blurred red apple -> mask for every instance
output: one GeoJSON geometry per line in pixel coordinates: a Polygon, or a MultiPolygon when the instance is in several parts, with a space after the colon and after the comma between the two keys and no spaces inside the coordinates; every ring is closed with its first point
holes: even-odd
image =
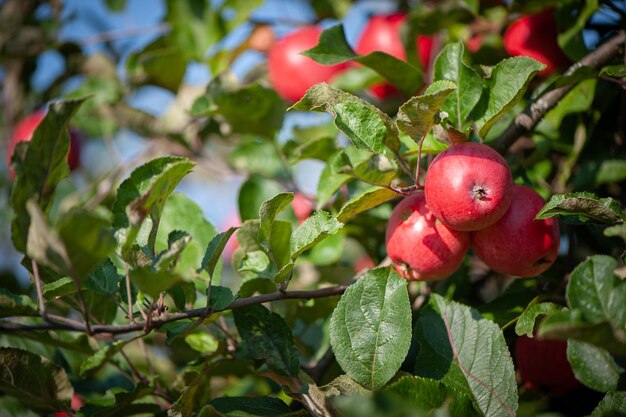
{"type": "Polygon", "coordinates": [[[542,76],[547,76],[570,64],[571,60],[566,56],[558,44],[557,39],[558,33],[556,20],[552,9],[547,9],[537,14],[531,15],[523,16],[511,24],[506,31],[504,35],[504,47],[509,54],[513,56],[525,56],[538,60],[547,66],[538,74],[542,76]]]}
{"type": "Polygon", "coordinates": [[[276,91],[286,100],[292,102],[300,100],[309,88],[315,84],[329,81],[337,74],[347,68],[348,63],[325,66],[300,53],[316,46],[322,30],[315,26],[306,26],[278,40],[271,48],[268,55],[268,74],[270,82],[276,91]]]}
{"type": "MultiPolygon", "coordinates": [[[[15,178],[15,174],[10,165],[11,159],[17,143],[31,140],[34,132],[45,116],[47,111],[43,110],[38,110],[20,121],[15,128],[7,146],[7,162],[9,167],[9,171],[12,177],[15,178]]],[[[80,165],[80,141],[77,133],[70,129],[70,141],[71,139],[70,149],[68,155],[68,163],[71,171],[75,169],[80,165]]]]}

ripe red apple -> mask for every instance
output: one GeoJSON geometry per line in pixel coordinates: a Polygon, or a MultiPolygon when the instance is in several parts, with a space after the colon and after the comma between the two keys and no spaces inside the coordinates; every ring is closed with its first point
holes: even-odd
{"type": "Polygon", "coordinates": [[[445,278],[454,272],[460,265],[464,256],[468,249],[470,240],[469,233],[456,231],[450,229],[440,222],[429,209],[422,193],[417,193],[403,199],[394,209],[387,225],[386,234],[386,245],[387,253],[399,274],[409,280],[415,280],[424,281],[445,278]]]}
{"type": "Polygon", "coordinates": [[[505,32],[503,41],[506,51],[513,56],[525,56],[530,57],[545,64],[547,67],[538,74],[542,76],[547,76],[553,73],[559,69],[569,65],[571,61],[564,53],[558,44],[557,39],[558,33],[556,20],[552,9],[547,9],[537,14],[524,16],[513,22],[505,32]]]}
{"type": "Polygon", "coordinates": [[[562,340],[540,340],[535,337],[520,336],[516,340],[515,356],[522,382],[527,388],[540,391],[552,396],[558,396],[566,394],[582,386],[575,377],[570,364],[567,359],[567,342],[562,340]]]}
{"type": "Polygon", "coordinates": [[[511,173],[503,157],[487,145],[471,142],[452,145],[433,160],[427,172],[424,187],[425,197],[429,207],[437,218],[450,228],[461,231],[469,231],[480,230],[493,224],[504,215],[510,205],[513,183],[511,173]]]}
{"type": "MultiPolygon", "coordinates": [[[[7,162],[9,167],[9,171],[12,177],[15,178],[15,174],[10,165],[11,159],[17,143],[31,140],[34,132],[45,116],[46,111],[40,110],[31,114],[19,122],[15,128],[7,146],[7,162]]],[[[68,163],[71,171],[75,169],[80,165],[80,141],[77,133],[70,129],[70,141],[71,139],[70,149],[68,155],[68,163]]]]}
{"type": "Polygon", "coordinates": [[[322,30],[315,26],[306,26],[286,36],[275,43],[270,50],[268,56],[268,72],[270,83],[283,98],[291,102],[299,101],[310,87],[317,83],[330,81],[335,75],[347,68],[348,63],[327,66],[318,63],[300,53],[316,46],[322,30]]]}
{"type": "Polygon", "coordinates": [[[539,220],[533,219],[545,203],[544,199],[532,189],[524,186],[514,186],[510,207],[501,219],[490,227],[472,233],[472,245],[477,256],[496,272],[523,277],[533,277],[548,269],[555,261],[558,254],[560,238],[558,221],[554,218],[539,220]]]}
{"type": "MultiPolygon", "coordinates": [[[[359,54],[368,54],[375,51],[381,51],[402,60],[406,60],[406,55],[400,35],[400,29],[406,18],[405,13],[396,13],[389,15],[381,15],[373,16],[368,22],[362,33],[355,50],[359,54]]],[[[419,59],[421,64],[424,69],[428,69],[431,62],[431,57],[434,41],[434,37],[423,35],[418,35],[416,39],[419,59]]],[[[382,99],[395,95],[399,95],[399,91],[389,84],[386,83],[372,86],[371,91],[377,98],[382,99]]]]}

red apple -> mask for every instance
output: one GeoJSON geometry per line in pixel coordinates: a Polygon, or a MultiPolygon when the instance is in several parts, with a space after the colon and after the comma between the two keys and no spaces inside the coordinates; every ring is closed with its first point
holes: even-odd
{"type": "MultiPolygon", "coordinates": [[[[19,122],[15,128],[7,147],[7,162],[9,167],[9,171],[12,177],[15,178],[15,174],[10,165],[11,159],[17,143],[31,140],[34,132],[45,116],[47,111],[40,110],[31,114],[19,122]]],[[[77,134],[72,130],[70,128],[70,141],[71,139],[70,149],[68,155],[68,163],[71,171],[75,169],[80,165],[80,141],[77,134]]]]}
{"type": "MultiPolygon", "coordinates": [[[[355,49],[358,54],[368,54],[375,51],[381,51],[402,60],[406,60],[406,55],[400,35],[400,29],[407,17],[403,12],[389,15],[378,15],[371,18],[364,29],[355,49]]],[[[424,69],[428,69],[431,62],[431,55],[434,42],[434,38],[430,36],[418,35],[416,39],[419,59],[421,64],[424,69]]],[[[399,91],[392,86],[385,83],[371,87],[371,91],[377,98],[382,99],[395,95],[399,95],[399,91]]]]}
{"type": "Polygon", "coordinates": [[[294,193],[294,198],[291,204],[292,208],[297,219],[299,224],[305,221],[309,216],[313,210],[314,205],[312,199],[300,193],[294,193]]]}
{"type": "Polygon", "coordinates": [[[511,174],[504,158],[487,145],[471,142],[452,145],[433,160],[427,172],[424,187],[425,197],[429,207],[437,218],[450,228],[461,231],[469,231],[480,230],[493,224],[502,217],[510,205],[513,183],[511,174]]]}
{"type": "Polygon", "coordinates": [[[581,387],[581,383],[576,379],[567,358],[567,342],[562,340],[541,340],[524,336],[519,336],[516,341],[515,355],[522,382],[527,388],[541,391],[549,395],[556,396],[563,395],[581,387]]]}
{"type": "Polygon", "coordinates": [[[386,245],[387,253],[399,274],[409,280],[427,281],[445,278],[454,272],[460,265],[464,256],[468,249],[470,240],[469,233],[456,231],[450,229],[440,222],[429,209],[422,193],[417,193],[403,199],[394,209],[387,225],[386,234],[386,245]]]}
{"type": "Polygon", "coordinates": [[[555,262],[558,252],[560,239],[558,221],[554,218],[535,220],[536,215],[545,203],[544,199],[532,189],[524,186],[514,186],[510,207],[504,216],[492,226],[472,233],[472,245],[477,256],[496,272],[523,277],[533,277],[548,269],[555,262]]]}
{"type": "Polygon", "coordinates": [[[319,37],[322,32],[320,28],[313,26],[307,26],[288,35],[276,42],[270,50],[268,56],[268,72],[270,83],[283,98],[291,102],[299,101],[310,87],[317,83],[330,81],[335,75],[347,68],[347,63],[327,66],[318,63],[300,53],[312,48],[317,45],[319,37]]]}
{"type": "Polygon", "coordinates": [[[372,259],[368,256],[368,255],[364,254],[363,255],[359,257],[356,261],[354,265],[355,272],[357,273],[374,268],[376,265],[372,259]]]}
{"type": "Polygon", "coordinates": [[[507,52],[513,56],[526,56],[537,60],[545,64],[547,67],[538,74],[542,76],[547,76],[555,72],[559,69],[569,65],[571,61],[564,53],[558,44],[557,39],[558,33],[556,20],[552,9],[547,9],[537,14],[524,16],[515,21],[509,26],[504,35],[504,46],[507,52]]]}

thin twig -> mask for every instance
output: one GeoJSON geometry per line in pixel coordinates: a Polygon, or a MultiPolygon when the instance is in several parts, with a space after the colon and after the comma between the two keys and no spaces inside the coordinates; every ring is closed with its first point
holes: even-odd
{"type": "MultiPolygon", "coordinates": [[[[516,116],[503,134],[494,142],[493,147],[503,155],[516,140],[532,131],[543,118],[547,112],[553,108],[574,86],[574,83],[566,86],[561,87],[550,90],[544,93],[532,102],[523,112],[516,116]]],[[[572,74],[578,67],[587,66],[593,68],[597,68],[607,63],[623,50],[623,45],[626,39],[626,33],[622,31],[615,36],[584,57],[578,62],[571,66],[565,73],[565,75],[572,74]]]]}
{"type": "Polygon", "coordinates": [[[32,260],[33,275],[34,277],[39,306],[39,311],[41,316],[45,321],[49,321],[45,300],[43,295],[41,279],[37,262],[34,260],[32,260]]]}
{"type": "MultiPolygon", "coordinates": [[[[243,308],[248,306],[282,300],[297,299],[312,299],[340,295],[355,281],[353,280],[345,284],[313,290],[298,290],[265,294],[235,300],[224,308],[214,312],[218,312],[243,308]]],[[[86,332],[85,324],[56,323],[24,324],[12,322],[0,322],[0,333],[7,332],[19,332],[37,330],[65,330],[79,332],[86,332]]],[[[129,324],[121,325],[95,325],[91,327],[92,334],[122,334],[145,330],[145,322],[135,322],[129,324]]],[[[205,307],[201,308],[166,314],[152,322],[150,329],[159,328],[163,325],[170,322],[200,317],[205,314],[205,307]]]]}

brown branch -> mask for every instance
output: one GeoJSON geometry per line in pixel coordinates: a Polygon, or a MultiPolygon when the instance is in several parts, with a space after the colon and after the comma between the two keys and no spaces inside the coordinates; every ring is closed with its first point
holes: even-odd
{"type": "MultiPolygon", "coordinates": [[[[351,281],[345,284],[313,290],[298,290],[265,294],[239,299],[234,301],[226,307],[215,312],[238,309],[253,305],[282,300],[293,299],[312,299],[340,295],[355,281],[351,281]]],[[[63,330],[79,332],[87,332],[84,323],[58,322],[56,316],[48,315],[50,322],[35,324],[24,324],[12,322],[0,322],[0,333],[19,332],[39,330],[63,330]]],[[[94,334],[121,334],[145,330],[145,322],[136,322],[124,325],[92,325],[90,331],[94,334]]],[[[150,329],[158,328],[167,323],[180,320],[201,317],[206,313],[205,307],[163,315],[161,318],[152,321],[150,329]]]]}
{"type": "MultiPolygon", "coordinates": [[[[552,109],[574,86],[574,84],[553,89],[546,92],[532,102],[523,112],[516,116],[507,129],[494,143],[493,147],[503,155],[509,148],[516,140],[532,131],[542,119],[548,111],[552,109]]],[[[580,67],[585,66],[593,68],[597,68],[607,63],[623,50],[623,45],[626,39],[626,33],[622,30],[621,32],[584,57],[578,62],[571,66],[565,73],[565,75],[571,74],[580,67]]]]}

